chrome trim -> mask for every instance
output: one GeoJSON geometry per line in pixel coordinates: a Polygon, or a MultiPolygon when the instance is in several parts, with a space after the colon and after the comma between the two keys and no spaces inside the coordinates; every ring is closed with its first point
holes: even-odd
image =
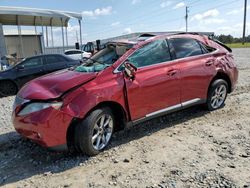
{"type": "Polygon", "coordinates": [[[182,107],[182,105],[180,104],[176,104],[178,105],[171,106],[161,110],[156,111],[146,115],[145,117],[148,117],[156,115],[160,113],[162,113],[176,109],[182,107]]]}
{"type": "Polygon", "coordinates": [[[182,103],[183,108],[184,107],[192,104],[198,102],[202,100],[200,98],[196,98],[191,100],[190,100],[182,103]]]}
{"type": "Polygon", "coordinates": [[[184,102],[183,103],[168,107],[154,112],[147,114],[143,117],[133,121],[133,123],[139,122],[143,120],[144,119],[146,119],[156,115],[159,114],[167,112],[178,109],[181,109],[182,107],[184,108],[188,106],[199,102],[203,100],[200,98],[197,98],[184,102]]]}

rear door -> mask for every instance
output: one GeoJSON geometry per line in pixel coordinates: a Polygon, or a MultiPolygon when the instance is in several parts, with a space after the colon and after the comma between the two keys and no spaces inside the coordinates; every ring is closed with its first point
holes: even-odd
{"type": "Polygon", "coordinates": [[[43,58],[42,56],[38,56],[38,57],[27,58],[27,59],[18,65],[16,67],[16,72],[17,76],[16,80],[20,86],[21,85],[22,85],[33,79],[38,77],[44,74],[45,74],[45,70],[43,64],[43,58]]]}
{"type": "Polygon", "coordinates": [[[53,72],[59,70],[66,68],[68,67],[66,58],[63,57],[59,55],[46,55],[45,58],[45,65],[47,73],[53,72]]]}
{"type": "Polygon", "coordinates": [[[144,117],[148,117],[153,116],[176,107],[180,104],[180,90],[179,71],[174,61],[172,61],[168,45],[166,40],[158,40],[150,43],[142,47],[133,53],[127,60],[138,68],[134,80],[132,80],[125,78],[127,92],[128,104],[132,120],[136,120],[144,117]]]}
{"type": "Polygon", "coordinates": [[[170,44],[174,49],[176,58],[178,61],[180,71],[181,83],[181,102],[186,105],[200,101],[206,99],[207,95],[207,90],[209,86],[211,80],[215,73],[215,68],[214,63],[215,59],[211,53],[206,53],[201,47],[201,46],[197,40],[189,38],[173,38],[168,40],[170,44]]]}

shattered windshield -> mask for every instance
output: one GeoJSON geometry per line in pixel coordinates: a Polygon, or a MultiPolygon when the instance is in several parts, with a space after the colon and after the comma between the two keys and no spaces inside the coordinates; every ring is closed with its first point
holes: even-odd
{"type": "Polygon", "coordinates": [[[101,71],[110,66],[120,58],[126,51],[132,47],[133,46],[129,47],[126,43],[126,45],[122,44],[108,44],[107,47],[97,53],[90,58],[87,58],[84,62],[84,63],[74,69],[75,71],[80,72],[97,72],[101,71]]]}

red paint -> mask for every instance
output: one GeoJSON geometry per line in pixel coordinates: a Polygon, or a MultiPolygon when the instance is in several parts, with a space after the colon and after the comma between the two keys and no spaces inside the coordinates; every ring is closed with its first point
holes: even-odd
{"type": "Polygon", "coordinates": [[[58,111],[53,109],[54,108],[49,108],[42,111],[33,113],[27,116],[23,117],[16,116],[16,114],[13,115],[13,123],[17,132],[24,136],[45,147],[53,147],[58,145],[62,145],[66,143],[66,135],[67,129],[72,119],[72,116],[70,116],[62,111],[58,111]],[[41,137],[42,138],[38,138],[37,136],[38,132],[41,137]]]}
{"type": "Polygon", "coordinates": [[[49,147],[66,144],[66,136],[67,130],[73,118],[84,118],[86,114],[102,102],[111,102],[119,104],[124,110],[128,121],[136,120],[143,117],[147,114],[197,98],[206,99],[209,85],[214,77],[218,72],[222,72],[228,75],[232,84],[232,90],[234,89],[238,78],[238,71],[235,65],[232,54],[227,52],[224,48],[214,42],[203,36],[185,34],[187,35],[158,36],[146,41],[138,43],[110,67],[98,73],[80,73],[72,71],[62,71],[42,77],[30,82],[22,88],[18,95],[22,98],[30,100],[42,100],[55,99],[59,97],[66,91],[72,88],[79,86],[79,87],[69,92],[62,97],[63,107],[59,110],[50,108],[21,117],[16,114],[22,106],[18,106],[13,113],[13,124],[17,131],[24,136],[44,146],[49,147]],[[156,64],[149,67],[138,68],[134,81],[124,78],[123,72],[116,73],[112,72],[131,55],[136,50],[145,44],[161,38],[184,37],[182,36],[193,38],[217,49],[215,52],[198,56],[189,57],[184,59],[174,60],[167,63],[156,64]]]}
{"type": "Polygon", "coordinates": [[[59,97],[62,93],[74,87],[84,83],[96,77],[96,73],[81,73],[73,71],[63,70],[36,79],[32,81],[27,84],[21,89],[19,93],[20,97],[27,99],[37,99],[42,100],[51,99],[59,97]]]}

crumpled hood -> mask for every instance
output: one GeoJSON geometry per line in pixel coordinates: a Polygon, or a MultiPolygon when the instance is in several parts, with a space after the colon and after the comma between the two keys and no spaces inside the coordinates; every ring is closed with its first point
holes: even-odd
{"type": "Polygon", "coordinates": [[[33,80],[28,83],[19,91],[18,96],[22,97],[22,98],[31,100],[32,99],[42,100],[53,99],[60,97],[63,93],[77,86],[85,83],[95,78],[96,77],[96,73],[86,73],[67,70],[62,70],[64,71],[59,71],[33,80]]]}

